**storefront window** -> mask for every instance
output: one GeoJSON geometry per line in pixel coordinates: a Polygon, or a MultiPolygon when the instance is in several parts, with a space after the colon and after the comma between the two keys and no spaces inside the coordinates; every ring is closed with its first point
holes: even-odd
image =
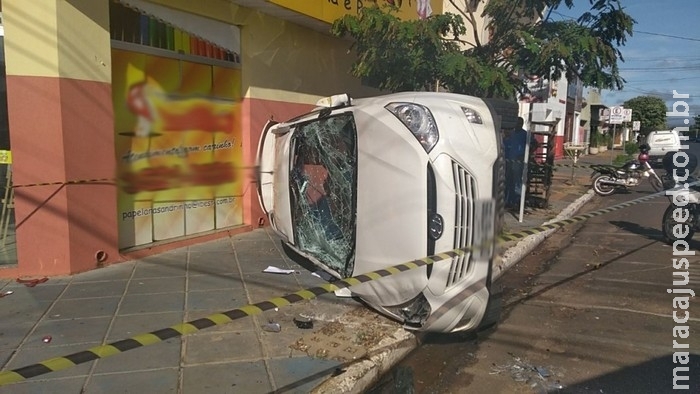
{"type": "Polygon", "coordinates": [[[140,12],[115,1],[110,1],[110,29],[111,39],[151,47],[169,50],[182,54],[199,56],[236,63],[240,63],[240,57],[238,53],[222,48],[210,42],[154,17],[140,12]]]}

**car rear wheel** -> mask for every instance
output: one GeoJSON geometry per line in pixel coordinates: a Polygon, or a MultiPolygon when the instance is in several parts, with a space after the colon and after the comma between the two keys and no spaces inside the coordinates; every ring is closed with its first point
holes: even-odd
{"type": "Polygon", "coordinates": [[[697,224],[697,217],[695,213],[691,211],[689,219],[685,222],[679,222],[674,219],[673,214],[674,210],[679,207],[672,204],[667,207],[664,213],[662,221],[662,231],[664,239],[669,243],[672,243],[678,240],[683,240],[688,241],[693,237],[697,224]],[[675,236],[673,229],[677,224],[681,225],[682,233],[686,234],[686,236],[682,238],[675,236]]]}

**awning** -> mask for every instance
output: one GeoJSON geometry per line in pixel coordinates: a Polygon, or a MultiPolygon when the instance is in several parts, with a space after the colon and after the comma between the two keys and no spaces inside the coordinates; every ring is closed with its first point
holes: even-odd
{"type": "Polygon", "coordinates": [[[151,16],[195,36],[199,37],[222,48],[235,53],[240,54],[240,30],[237,26],[224,23],[219,21],[156,4],[143,0],[117,0],[121,3],[144,14],[151,16]]]}

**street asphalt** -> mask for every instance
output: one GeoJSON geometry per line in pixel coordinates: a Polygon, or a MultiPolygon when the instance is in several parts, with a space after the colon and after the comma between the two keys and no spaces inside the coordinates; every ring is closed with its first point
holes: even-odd
{"type": "MultiPolygon", "coordinates": [[[[0,365],[5,372],[39,363],[52,365],[53,371],[34,369],[36,376],[0,387],[0,392],[25,393],[308,393],[363,392],[382,374],[420,344],[420,337],[372,311],[355,299],[338,297],[332,293],[262,312],[248,307],[242,317],[225,324],[215,313],[231,310],[327,283],[323,278],[288,258],[270,228],[260,228],[251,232],[191,246],[70,276],[54,277],[33,286],[10,279],[0,279],[0,299],[0,365]],[[154,336],[136,336],[206,317],[219,323],[211,328],[193,329],[184,336],[175,335],[165,339],[154,336]],[[88,349],[135,337],[130,350],[122,346],[110,349],[102,358],[73,365],[65,357],[88,349]],[[288,270],[283,273],[263,272],[270,269],[288,270]],[[44,361],[56,357],[57,361],[48,364],[44,361]]],[[[589,169],[576,169],[572,178],[570,168],[562,167],[554,176],[549,209],[528,209],[522,223],[512,213],[505,217],[506,229],[513,232],[570,216],[593,195],[587,192],[589,169]]],[[[502,245],[504,259],[497,270],[502,272],[537,246],[544,238],[538,235],[521,241],[502,245]]],[[[609,163],[610,155],[584,156],[580,164],[609,163]]],[[[572,160],[562,159],[557,164],[570,164],[572,160]]]]}

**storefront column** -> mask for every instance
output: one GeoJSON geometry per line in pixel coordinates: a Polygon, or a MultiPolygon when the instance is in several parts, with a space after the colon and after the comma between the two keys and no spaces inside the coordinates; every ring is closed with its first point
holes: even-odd
{"type": "Polygon", "coordinates": [[[18,262],[17,275],[36,276],[77,273],[119,260],[117,233],[113,114],[110,83],[111,77],[108,0],[3,0],[9,124],[12,151],[18,262]],[[69,182],[66,184],[36,185],[47,182],[69,182]],[[79,182],[97,179],[104,181],[79,182]]]}

